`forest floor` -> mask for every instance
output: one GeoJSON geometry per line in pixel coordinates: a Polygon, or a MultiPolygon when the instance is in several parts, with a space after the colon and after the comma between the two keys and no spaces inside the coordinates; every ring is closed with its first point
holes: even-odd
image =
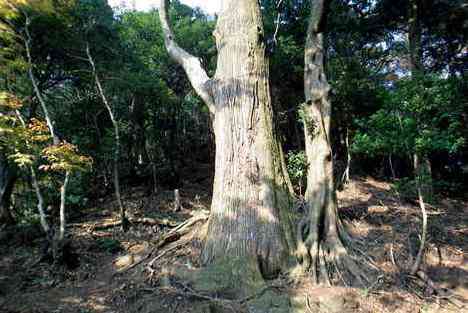
{"type": "MultiPolygon", "coordinates": [[[[160,239],[178,224],[208,209],[210,201],[210,180],[208,176],[205,181],[195,183],[185,182],[181,190],[183,210],[173,213],[173,191],[160,191],[157,196],[148,196],[143,188],[134,188],[126,192],[125,203],[135,221],[144,217],[153,218],[153,225],[136,222],[126,234],[116,227],[111,224],[118,219],[112,197],[99,199],[96,205],[72,220],[69,230],[78,262],[73,269],[37,261],[40,254],[42,238],[25,234],[0,241],[0,313],[112,313],[189,312],[210,313],[213,301],[220,301],[216,296],[198,294],[184,284],[174,282],[167,268],[177,266],[188,268],[197,267],[198,244],[184,238],[193,239],[193,231],[176,237],[166,236],[164,243],[160,239]],[[154,258],[152,276],[147,264],[154,258]]],[[[326,312],[335,313],[358,312],[379,313],[383,312],[404,313],[468,312],[468,261],[465,253],[468,249],[468,200],[441,199],[437,205],[429,208],[429,235],[424,271],[438,287],[446,291],[444,298],[434,294],[432,289],[403,273],[411,261],[411,251],[417,251],[417,239],[421,225],[420,211],[417,203],[401,202],[392,191],[390,184],[367,177],[355,178],[339,195],[340,213],[352,227],[354,234],[362,237],[366,245],[365,250],[382,271],[380,278],[368,288],[358,289],[339,287],[316,287],[305,284],[295,286],[284,284],[280,292],[293,301],[299,297],[306,299],[307,312],[326,312]],[[326,300],[335,297],[333,301],[326,300]]],[[[199,229],[203,223],[195,223],[193,229],[199,229]]],[[[241,310],[231,309],[235,313],[241,310]]]]}

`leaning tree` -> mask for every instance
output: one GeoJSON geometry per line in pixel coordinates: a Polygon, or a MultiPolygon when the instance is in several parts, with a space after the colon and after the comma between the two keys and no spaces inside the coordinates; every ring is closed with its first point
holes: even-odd
{"type": "Polygon", "coordinates": [[[168,0],[161,0],[159,14],[165,38],[165,44],[169,54],[185,71],[192,86],[208,107],[211,113],[216,145],[215,175],[210,216],[201,259],[204,265],[225,265],[232,271],[234,267],[251,268],[252,263],[266,277],[274,276],[283,268],[293,247],[288,214],[290,205],[288,179],[284,166],[282,151],[274,132],[273,117],[270,95],[268,62],[265,55],[264,32],[260,8],[257,0],[224,0],[217,21],[217,25],[214,32],[218,53],[216,74],[210,78],[202,67],[198,58],[185,51],[175,42],[168,18],[168,0]]]}

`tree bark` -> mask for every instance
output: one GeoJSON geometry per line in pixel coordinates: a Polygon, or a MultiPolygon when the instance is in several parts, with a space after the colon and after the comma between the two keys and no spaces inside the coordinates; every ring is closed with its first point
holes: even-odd
{"type": "Polygon", "coordinates": [[[274,133],[273,122],[273,114],[270,97],[268,63],[265,56],[264,36],[259,3],[255,0],[223,0],[222,10],[219,15],[215,32],[218,54],[217,70],[214,78],[209,79],[196,58],[181,49],[173,40],[166,14],[166,1],[161,0],[160,15],[164,30],[167,48],[170,54],[185,70],[194,88],[207,105],[214,116],[213,123],[216,147],[215,173],[211,211],[202,257],[202,264],[219,264],[227,260],[234,259],[256,265],[264,277],[276,276],[284,266],[293,244],[289,223],[289,209],[290,203],[287,179],[283,170],[281,148],[274,133]]]}
{"type": "Polygon", "coordinates": [[[305,199],[308,207],[308,216],[301,222],[297,233],[298,241],[297,255],[303,271],[307,271],[311,273],[313,281],[317,283],[322,282],[330,284],[341,280],[345,283],[357,281],[363,285],[365,279],[357,265],[348,255],[347,247],[352,243],[351,239],[345,230],[337,212],[337,201],[333,175],[333,162],[330,138],[331,104],[328,98],[330,88],[326,78],[324,68],[323,25],[325,0],[312,0],[311,13],[306,41],[305,58],[304,86],[306,102],[304,106],[304,123],[306,151],[308,161],[307,186],[305,199]]]}

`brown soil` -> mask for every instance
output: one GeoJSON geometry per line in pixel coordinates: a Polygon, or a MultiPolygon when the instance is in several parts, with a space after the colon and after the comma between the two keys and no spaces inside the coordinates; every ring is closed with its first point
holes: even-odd
{"type": "MultiPolygon", "coordinates": [[[[55,313],[168,312],[213,312],[212,302],[220,301],[217,295],[198,294],[182,281],[176,281],[170,270],[179,267],[189,270],[198,267],[199,242],[193,240],[191,245],[178,245],[182,239],[169,243],[157,251],[153,249],[159,237],[172,228],[168,226],[134,224],[129,232],[123,234],[118,227],[97,230],[96,226],[117,219],[115,204],[111,199],[102,199],[95,208],[87,210],[81,218],[73,221],[69,228],[75,252],[79,257],[79,265],[75,270],[38,261],[42,238],[3,241],[0,245],[0,313],[55,313]],[[155,272],[151,276],[146,265],[156,256],[160,256],[153,266],[155,272]]],[[[340,212],[354,234],[364,239],[366,252],[382,271],[378,280],[366,289],[312,286],[306,281],[294,284],[283,278],[271,283],[280,286],[273,291],[288,297],[291,303],[302,303],[306,312],[381,312],[404,313],[467,312],[468,290],[468,263],[465,253],[468,247],[468,201],[444,199],[429,209],[429,235],[424,270],[439,288],[445,288],[444,296],[437,295],[418,279],[414,279],[405,274],[417,249],[421,221],[418,203],[401,202],[392,191],[388,183],[369,178],[353,180],[339,195],[340,212]]],[[[209,208],[210,194],[207,188],[185,183],[181,191],[183,211],[172,213],[173,192],[160,192],[157,197],[147,197],[143,189],[134,188],[126,193],[125,202],[133,217],[152,217],[180,223],[189,217],[193,211],[209,208]]],[[[240,306],[232,312],[239,312],[246,306],[240,306]]],[[[200,229],[202,225],[198,224],[194,227],[200,229]]]]}

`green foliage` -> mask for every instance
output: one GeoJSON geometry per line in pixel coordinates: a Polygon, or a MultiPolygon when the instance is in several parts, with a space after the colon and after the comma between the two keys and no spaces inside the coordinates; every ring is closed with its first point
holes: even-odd
{"type": "Polygon", "coordinates": [[[12,160],[21,167],[31,166],[39,156],[38,153],[42,144],[50,139],[47,127],[44,122],[37,119],[31,119],[29,125],[25,125],[22,120],[18,110],[22,107],[21,101],[13,95],[3,92],[0,95],[0,135],[0,150],[4,152],[8,158],[12,160]]]}
{"type": "Polygon", "coordinates": [[[439,193],[444,194],[460,196],[462,197],[465,196],[464,191],[465,186],[464,188],[463,182],[455,180],[440,179],[434,182],[434,189],[438,191],[439,193]]]}
{"type": "Polygon", "coordinates": [[[37,211],[36,201],[31,198],[28,203],[26,203],[25,207],[23,207],[21,211],[17,213],[20,224],[29,225],[40,225],[40,217],[37,211]]]}
{"type": "MultiPolygon", "coordinates": [[[[90,47],[103,88],[118,121],[121,137],[120,168],[123,184],[150,180],[153,164],[162,180],[199,161],[210,162],[212,139],[208,109],[192,89],[184,71],[167,55],[157,10],[142,12],[132,10],[113,12],[106,0],[18,0],[9,0],[17,8],[5,7],[6,1],[0,0],[0,90],[5,90],[0,95],[0,152],[9,156],[8,160],[20,166],[20,178],[15,187],[15,200],[19,215],[24,211],[26,216],[35,211],[35,197],[28,184],[28,166],[44,169],[36,172],[47,203],[53,206],[57,201],[57,190],[65,171],[75,171],[70,180],[67,203],[75,207],[85,206],[88,199],[107,188],[95,188],[111,181],[114,137],[114,129],[97,91],[85,51],[86,43],[90,47]],[[28,73],[31,68],[60,138],[67,141],[52,147],[44,115],[34,95],[28,73]],[[30,18],[32,65],[25,61],[25,12],[30,18]],[[26,127],[18,118],[23,117],[26,127]]],[[[424,2],[424,8],[438,8],[424,11],[423,47],[426,65],[435,71],[434,76],[398,79],[407,73],[405,36],[407,17],[407,2],[357,0],[353,1],[331,1],[324,38],[327,76],[331,86],[330,99],[333,105],[332,134],[334,157],[343,159],[345,129],[353,136],[354,164],[359,165],[359,157],[370,158],[390,155],[398,160],[413,152],[428,154],[466,153],[463,113],[467,111],[460,80],[452,78],[462,74],[464,52],[460,50],[465,34],[457,26],[464,14],[448,1],[424,2]]],[[[305,183],[307,164],[303,149],[303,110],[298,104],[304,102],[303,80],[305,31],[310,12],[309,1],[295,0],[274,1],[262,0],[261,7],[265,29],[264,39],[270,66],[271,95],[275,112],[275,124],[283,138],[285,147],[294,151],[287,154],[289,172],[296,188],[301,192],[305,183]]],[[[199,57],[211,77],[216,69],[216,47],[212,34],[217,20],[176,1],[171,1],[170,18],[178,45],[199,57]]],[[[457,188],[453,181],[448,181],[441,189],[457,188]]],[[[309,132],[314,132],[311,122],[309,132]]]]}
{"type": "Polygon", "coordinates": [[[51,170],[53,171],[66,172],[85,171],[90,167],[92,163],[92,159],[88,157],[79,154],[77,146],[64,142],[62,144],[49,146],[42,150],[43,157],[47,160],[49,164],[40,166],[40,169],[47,171],[51,170]]]}
{"type": "Polygon", "coordinates": [[[397,180],[393,183],[392,188],[395,193],[398,194],[401,199],[408,200],[416,199],[418,197],[417,186],[417,182],[416,180],[411,178],[406,177],[397,180]]]}
{"type": "Polygon", "coordinates": [[[465,143],[463,132],[461,116],[466,104],[460,101],[461,97],[458,80],[452,79],[444,79],[433,76],[427,76],[410,79],[403,79],[399,81],[390,89],[382,93],[383,107],[369,117],[357,121],[360,128],[354,138],[353,148],[354,152],[372,155],[386,155],[390,154],[404,157],[414,153],[425,155],[435,152],[442,152],[454,153],[460,150],[465,143]]]}
{"type": "Polygon", "coordinates": [[[292,182],[295,187],[299,192],[301,194],[306,183],[308,163],[307,165],[307,157],[304,151],[289,151],[286,156],[287,162],[287,169],[292,182]]]}
{"type": "Polygon", "coordinates": [[[113,254],[123,250],[123,248],[120,242],[120,241],[111,238],[103,237],[105,238],[101,238],[97,239],[96,243],[99,249],[113,254]]]}

